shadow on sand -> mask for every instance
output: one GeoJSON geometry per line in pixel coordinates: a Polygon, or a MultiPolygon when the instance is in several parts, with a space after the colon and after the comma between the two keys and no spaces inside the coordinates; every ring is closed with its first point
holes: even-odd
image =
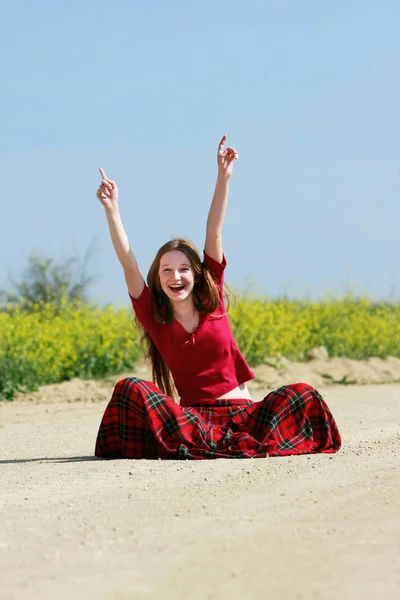
{"type": "Polygon", "coordinates": [[[50,457],[18,459],[0,460],[0,464],[11,464],[36,462],[57,463],[83,462],[103,460],[103,459],[91,455],[91,456],[62,457],[50,457]]]}

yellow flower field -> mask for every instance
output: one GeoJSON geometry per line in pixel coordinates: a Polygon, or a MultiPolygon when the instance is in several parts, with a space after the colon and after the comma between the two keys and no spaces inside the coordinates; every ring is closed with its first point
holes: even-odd
{"type": "Polygon", "coordinates": [[[141,354],[139,334],[133,323],[133,314],[127,310],[108,308],[103,309],[93,306],[84,305],[74,306],[65,302],[59,307],[53,304],[36,305],[28,312],[18,308],[14,311],[0,313],[0,398],[11,398],[17,389],[23,388],[32,389],[39,385],[58,382],[75,377],[101,377],[133,368],[136,360],[141,354]]]}
{"type": "MultiPolygon", "coordinates": [[[[0,399],[11,399],[18,389],[34,389],[39,385],[55,383],[75,377],[97,378],[133,369],[136,360],[141,356],[139,331],[133,325],[132,311],[110,307],[103,309],[94,306],[63,303],[59,306],[53,304],[33,305],[27,312],[21,306],[0,312],[0,399]]],[[[307,351],[316,346],[326,346],[330,356],[343,356],[356,359],[363,359],[374,356],[383,358],[390,355],[400,357],[400,305],[396,303],[374,303],[367,299],[343,298],[314,302],[271,300],[267,298],[239,296],[229,311],[231,324],[238,344],[252,367],[271,357],[284,356],[291,360],[303,361],[307,351]]]]}
{"type": "Polygon", "coordinates": [[[400,305],[396,303],[374,303],[366,298],[360,299],[349,297],[341,299],[331,299],[318,302],[278,300],[272,301],[267,298],[241,297],[230,310],[230,320],[240,346],[250,364],[254,366],[263,363],[267,357],[282,356],[294,361],[304,361],[307,351],[316,346],[325,346],[330,357],[344,357],[362,360],[372,356],[384,358],[390,355],[400,357],[400,305]]]}

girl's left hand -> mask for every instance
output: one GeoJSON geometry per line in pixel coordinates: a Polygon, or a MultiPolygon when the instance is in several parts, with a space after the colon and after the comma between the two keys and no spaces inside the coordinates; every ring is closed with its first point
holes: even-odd
{"type": "Polygon", "coordinates": [[[224,145],[228,136],[224,135],[220,142],[218,149],[217,161],[218,163],[218,176],[223,177],[229,179],[232,174],[233,168],[233,162],[239,158],[237,151],[231,147],[224,149],[224,145]]]}

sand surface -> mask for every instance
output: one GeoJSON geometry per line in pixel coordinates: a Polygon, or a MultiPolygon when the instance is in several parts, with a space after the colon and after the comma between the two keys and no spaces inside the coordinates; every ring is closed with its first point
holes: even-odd
{"type": "MultiPolygon", "coordinates": [[[[306,599],[400,599],[400,384],[326,386],[321,389],[338,423],[345,444],[339,454],[246,460],[168,461],[101,460],[92,458],[97,429],[107,400],[92,401],[88,387],[78,403],[54,391],[46,401],[24,400],[0,404],[0,531],[0,600],[95,599],[191,599],[196,600],[273,598],[277,600],[306,599]]],[[[254,399],[259,399],[269,390],[258,387],[254,399]]]]}

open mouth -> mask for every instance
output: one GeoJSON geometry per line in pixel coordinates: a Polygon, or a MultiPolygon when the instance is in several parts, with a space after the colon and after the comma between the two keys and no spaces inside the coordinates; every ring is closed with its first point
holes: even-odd
{"type": "Polygon", "coordinates": [[[185,285],[183,284],[171,285],[168,286],[172,293],[177,294],[182,291],[185,287],[185,285]]]}

